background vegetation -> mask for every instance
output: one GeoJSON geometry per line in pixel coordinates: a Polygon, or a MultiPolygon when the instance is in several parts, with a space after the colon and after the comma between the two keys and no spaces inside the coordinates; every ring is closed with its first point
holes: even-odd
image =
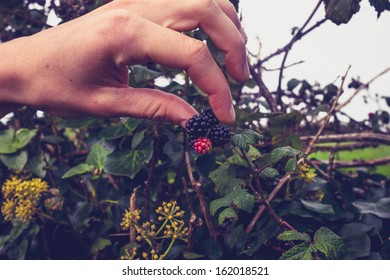
{"type": "MultiPolygon", "coordinates": [[[[366,82],[348,75],[348,69],[331,85],[310,84],[302,76],[284,82],[283,71],[288,67],[287,58],[296,43],[328,21],[338,25],[347,23],[360,7],[360,0],[327,0],[318,2],[304,24],[294,30],[290,41],[274,52],[263,57],[250,54],[251,79],[245,84],[230,83],[236,107],[237,121],[230,129],[235,135],[229,144],[203,156],[196,154],[188,145],[186,132],[178,126],[130,118],[110,119],[62,119],[46,114],[40,114],[31,108],[20,108],[0,126],[0,183],[2,187],[0,225],[0,258],[9,259],[280,259],[390,259],[390,246],[389,115],[387,107],[371,113],[362,121],[353,120],[343,109],[345,105],[358,94],[370,94],[369,85],[389,71],[389,67],[366,82]],[[267,70],[267,62],[282,56],[277,89],[271,89],[262,81],[262,73],[267,70]],[[317,22],[310,20],[319,9],[326,9],[326,18],[317,22]],[[345,103],[338,102],[341,94],[350,96],[345,103]]],[[[58,1],[24,0],[0,1],[0,34],[2,43],[20,36],[30,35],[50,26],[46,23],[49,12],[54,11],[64,22],[87,12],[104,3],[100,1],[62,0],[58,1]]],[[[200,110],[208,107],[207,97],[182,72],[150,63],[130,67],[129,86],[159,88],[178,95],[200,110]]],[[[187,34],[206,41],[219,65],[224,69],[223,54],[219,52],[200,30],[187,34]]],[[[379,16],[390,8],[389,0],[368,0],[379,16]]],[[[384,98],[390,107],[390,97],[376,95],[376,99],[384,98]]],[[[233,1],[237,8],[240,1],[233,1]]]]}

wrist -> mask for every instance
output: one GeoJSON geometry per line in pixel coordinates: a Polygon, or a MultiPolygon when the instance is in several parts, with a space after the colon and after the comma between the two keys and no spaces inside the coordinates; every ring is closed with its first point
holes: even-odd
{"type": "Polygon", "coordinates": [[[20,63],[20,54],[17,50],[21,39],[17,39],[6,43],[1,43],[0,46],[0,112],[0,118],[22,105],[21,98],[22,89],[24,84],[22,76],[22,66],[20,63]]]}

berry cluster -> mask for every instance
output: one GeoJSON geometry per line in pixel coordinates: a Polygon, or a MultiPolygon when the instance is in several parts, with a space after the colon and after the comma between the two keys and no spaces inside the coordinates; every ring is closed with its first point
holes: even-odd
{"type": "Polygon", "coordinates": [[[229,129],[220,123],[215,116],[211,108],[207,108],[200,113],[202,114],[196,115],[189,119],[186,125],[186,128],[189,135],[189,141],[192,148],[200,154],[205,154],[210,151],[212,147],[222,147],[230,141],[232,134],[229,129]]]}

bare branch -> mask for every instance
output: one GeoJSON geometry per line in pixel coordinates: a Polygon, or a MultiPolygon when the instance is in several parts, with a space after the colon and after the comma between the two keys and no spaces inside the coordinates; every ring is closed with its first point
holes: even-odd
{"type": "MultiPolygon", "coordinates": [[[[379,158],[380,159],[362,160],[342,161],[334,161],[333,163],[333,167],[334,169],[339,168],[343,168],[362,167],[367,167],[372,166],[385,165],[390,163],[390,155],[389,157],[379,158]]],[[[312,162],[317,165],[323,164],[326,162],[310,160],[312,162]]]]}
{"type": "MultiPolygon", "coordinates": [[[[368,132],[365,132],[361,133],[354,133],[340,134],[322,135],[318,137],[317,142],[320,143],[339,142],[358,141],[356,142],[364,141],[368,141],[387,144],[390,143],[390,135],[368,132]]],[[[302,136],[299,138],[303,141],[311,141],[313,140],[315,136],[302,136]]]]}

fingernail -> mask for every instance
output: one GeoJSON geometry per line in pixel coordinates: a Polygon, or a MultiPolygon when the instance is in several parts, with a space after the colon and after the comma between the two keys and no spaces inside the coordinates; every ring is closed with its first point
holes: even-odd
{"type": "Polygon", "coordinates": [[[231,116],[232,121],[235,121],[236,117],[235,110],[233,104],[232,104],[230,108],[230,113],[229,111],[230,114],[230,118],[231,116]]]}
{"type": "Polygon", "coordinates": [[[243,67],[243,72],[246,78],[247,79],[248,79],[250,74],[248,62],[246,61],[245,60],[243,67]]]}

